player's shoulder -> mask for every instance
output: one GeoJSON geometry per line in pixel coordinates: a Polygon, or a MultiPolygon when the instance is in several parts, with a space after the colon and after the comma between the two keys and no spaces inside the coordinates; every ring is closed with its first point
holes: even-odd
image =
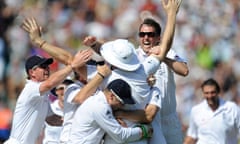
{"type": "Polygon", "coordinates": [[[231,101],[225,101],[225,107],[233,109],[239,110],[240,108],[235,102],[231,101]]]}
{"type": "Polygon", "coordinates": [[[198,103],[192,107],[192,112],[196,112],[195,113],[203,110],[207,105],[205,100],[203,101],[198,103]]]}

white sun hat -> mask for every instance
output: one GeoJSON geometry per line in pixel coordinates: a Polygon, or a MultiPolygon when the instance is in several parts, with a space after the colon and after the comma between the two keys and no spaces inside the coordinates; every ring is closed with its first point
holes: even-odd
{"type": "Polygon", "coordinates": [[[118,39],[116,40],[104,43],[101,47],[100,50],[100,52],[104,59],[110,64],[120,69],[127,71],[134,71],[138,69],[140,65],[140,62],[136,54],[135,48],[133,44],[127,40],[123,39],[118,39]]]}

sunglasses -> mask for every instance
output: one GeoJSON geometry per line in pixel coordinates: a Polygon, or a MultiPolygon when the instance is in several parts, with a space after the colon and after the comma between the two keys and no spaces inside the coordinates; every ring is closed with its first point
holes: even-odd
{"type": "Polygon", "coordinates": [[[145,37],[146,34],[148,37],[155,37],[156,33],[155,35],[155,32],[139,32],[139,37],[145,37]]]}

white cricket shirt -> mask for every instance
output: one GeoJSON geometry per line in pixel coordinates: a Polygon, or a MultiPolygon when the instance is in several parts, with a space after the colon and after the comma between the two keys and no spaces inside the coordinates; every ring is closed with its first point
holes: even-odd
{"type": "Polygon", "coordinates": [[[13,119],[11,132],[10,137],[9,139],[13,138],[21,144],[34,144],[42,129],[44,125],[44,122],[48,112],[49,108],[49,106],[48,95],[46,94],[42,96],[40,95],[39,88],[41,83],[30,81],[32,80],[27,80],[27,82],[21,93],[18,98],[16,105],[14,114],[13,119]]]}
{"type": "Polygon", "coordinates": [[[192,108],[190,118],[189,128],[187,132],[187,135],[193,138],[198,139],[197,144],[237,144],[237,136],[240,132],[240,111],[238,106],[234,103],[229,101],[225,101],[222,99],[220,99],[220,104],[218,109],[214,111],[212,111],[205,100],[192,108]]]}
{"type": "Polygon", "coordinates": [[[123,127],[117,122],[112,113],[112,110],[110,106],[107,102],[106,98],[103,92],[99,91],[96,95],[89,97],[77,110],[74,117],[73,122],[70,138],[70,140],[69,144],[99,144],[105,133],[105,132],[112,137],[115,141],[120,143],[137,140],[141,138],[141,129],[137,127],[135,128],[125,128],[123,127]]]}
{"type": "MultiPolygon", "coordinates": [[[[176,89],[174,76],[174,72],[163,62],[162,62],[154,75],[156,77],[156,81],[155,86],[159,88],[161,90],[162,94],[162,107],[160,111],[162,117],[167,116],[176,112],[176,98],[175,89],[176,89]]],[[[173,60],[180,62],[186,62],[185,60],[181,58],[176,54],[174,50],[170,49],[166,57],[173,60]]],[[[143,48],[139,48],[135,51],[137,51],[137,54],[140,61],[142,62],[149,56],[141,49],[143,48]]]]}
{"type": "MultiPolygon", "coordinates": [[[[66,89],[64,96],[64,116],[63,127],[60,138],[60,142],[63,143],[67,143],[69,139],[70,132],[71,130],[73,117],[75,113],[76,110],[80,105],[73,102],[73,100],[74,98],[84,85],[84,84],[78,81],[74,83],[69,85],[66,89]]],[[[87,73],[88,78],[86,79],[90,80],[96,73],[96,66],[88,65],[87,65],[87,73]]]]}

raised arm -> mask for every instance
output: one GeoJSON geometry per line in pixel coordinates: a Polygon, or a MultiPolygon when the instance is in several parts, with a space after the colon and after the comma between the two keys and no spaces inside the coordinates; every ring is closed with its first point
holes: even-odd
{"type": "Polygon", "coordinates": [[[83,41],[84,45],[85,45],[92,48],[97,54],[100,54],[100,49],[101,45],[105,42],[97,40],[96,37],[92,36],[88,36],[86,37],[85,37],[83,41]]]}
{"type": "Polygon", "coordinates": [[[71,64],[67,65],[63,68],[54,73],[46,80],[40,85],[40,93],[43,93],[50,90],[61,83],[73,70],[78,68],[85,64],[91,57],[91,52],[93,51],[86,50],[84,51],[80,51],[75,55],[73,60],[72,60],[71,64]]]}
{"type": "Polygon", "coordinates": [[[166,57],[167,58],[164,58],[163,62],[164,62],[177,74],[181,76],[187,76],[189,74],[189,70],[187,65],[188,64],[184,62],[180,62],[175,60],[170,59],[166,57]]]}
{"type": "Polygon", "coordinates": [[[196,139],[193,138],[189,136],[186,136],[184,140],[184,144],[196,144],[196,139]]]}
{"type": "Polygon", "coordinates": [[[174,36],[175,29],[176,17],[178,11],[182,0],[168,0],[167,4],[165,1],[166,0],[162,0],[162,5],[166,13],[167,17],[167,21],[166,26],[161,43],[160,44],[160,45],[153,47],[151,51],[150,52],[154,55],[161,61],[163,60],[168,52],[172,45],[172,43],[174,36]]]}
{"type": "Polygon", "coordinates": [[[102,66],[98,66],[97,69],[97,74],[82,88],[74,98],[73,101],[76,103],[80,103],[80,104],[84,102],[89,96],[93,95],[95,91],[96,91],[98,87],[104,79],[106,77],[109,75],[110,75],[111,71],[108,65],[106,64],[102,66]]]}
{"type": "Polygon", "coordinates": [[[69,52],[59,47],[52,45],[48,43],[43,39],[41,37],[42,31],[41,33],[42,29],[38,24],[37,21],[33,18],[28,18],[24,20],[21,26],[26,32],[28,32],[30,38],[32,43],[37,47],[43,50],[58,61],[66,65],[71,64],[71,63],[73,59],[73,55],[69,52]]]}

